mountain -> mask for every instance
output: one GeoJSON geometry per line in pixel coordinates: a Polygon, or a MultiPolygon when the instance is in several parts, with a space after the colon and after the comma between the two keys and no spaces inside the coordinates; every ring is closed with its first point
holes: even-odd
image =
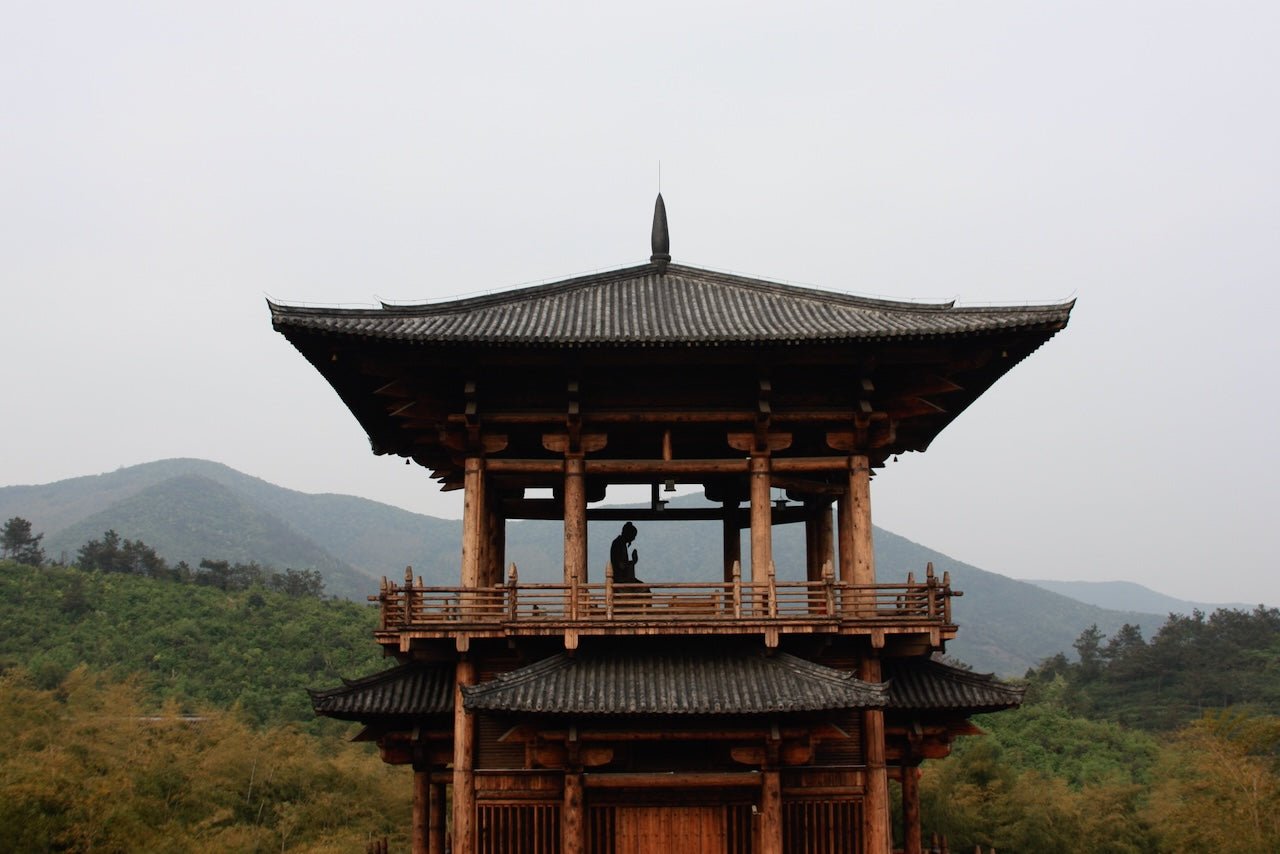
{"type": "Polygon", "coordinates": [[[1082,602],[1104,608],[1145,612],[1149,613],[1190,615],[1197,610],[1208,614],[1220,609],[1228,609],[1249,611],[1261,603],[1207,603],[1180,599],[1163,594],[1133,582],[1119,581],[1094,582],[1086,581],[1066,581],[1027,579],[1028,583],[1082,602]]]}
{"type": "MultiPolygon", "coordinates": [[[[456,585],[460,559],[460,522],[421,515],[362,498],[331,494],[313,495],[282,488],[214,462],[176,458],[43,485],[0,487],[0,520],[20,515],[45,535],[46,554],[72,559],[82,544],[113,528],[122,538],[143,540],[171,562],[185,560],[193,566],[204,558],[259,562],[278,569],[319,569],[330,593],[358,600],[375,591],[378,576],[398,577],[408,564],[431,585],[456,585]]],[[[1067,650],[1083,630],[1094,624],[1109,635],[1127,621],[1152,630],[1162,623],[1163,608],[1146,613],[1106,609],[968,565],[882,529],[876,529],[877,575],[887,583],[904,580],[909,571],[921,579],[929,561],[939,574],[949,570],[954,588],[965,593],[952,604],[962,632],[947,651],[979,670],[1018,675],[1048,656],[1067,650]]],[[[721,576],[721,527],[719,522],[644,522],[636,546],[642,556],[637,571],[645,580],[718,580],[721,576]]],[[[507,526],[507,560],[516,564],[523,582],[555,582],[561,575],[563,527],[552,521],[519,521],[507,526]]],[[[791,524],[774,530],[775,561],[782,579],[796,579],[803,574],[803,527],[791,524]]],[[[599,579],[619,523],[592,522],[589,528],[589,563],[594,581],[599,579]]],[[[700,495],[677,498],[676,505],[705,504],[700,495]]]]}

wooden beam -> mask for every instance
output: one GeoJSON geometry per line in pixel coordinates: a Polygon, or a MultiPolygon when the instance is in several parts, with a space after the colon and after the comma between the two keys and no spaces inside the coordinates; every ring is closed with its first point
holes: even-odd
{"type": "Polygon", "coordinates": [[[761,775],[756,772],[619,772],[615,773],[584,773],[584,785],[590,789],[657,789],[674,788],[760,787],[761,775]]]}

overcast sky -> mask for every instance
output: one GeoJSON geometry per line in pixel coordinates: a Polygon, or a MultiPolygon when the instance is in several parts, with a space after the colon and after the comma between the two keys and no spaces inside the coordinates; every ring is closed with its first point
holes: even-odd
{"type": "Polygon", "coordinates": [[[1280,603],[1276,421],[1280,268],[1280,7],[1273,3],[721,3],[549,4],[8,2],[0,31],[0,357],[6,370],[0,484],[41,483],[174,456],[206,457],[295,490],[356,494],[433,515],[459,516],[458,496],[437,494],[422,468],[371,455],[363,433],[321,377],[271,327],[264,299],[330,304],[445,298],[645,261],[659,160],[676,262],[869,295],[976,303],[1079,300],[1070,326],[978,400],[929,450],[888,466],[872,484],[875,522],[954,557],[1012,577],[1135,581],[1186,599],[1280,603]]]}

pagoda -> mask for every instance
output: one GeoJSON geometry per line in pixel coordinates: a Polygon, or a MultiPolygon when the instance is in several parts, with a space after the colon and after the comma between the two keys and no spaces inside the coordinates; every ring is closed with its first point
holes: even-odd
{"type": "Polygon", "coordinates": [[[920,853],[919,762],[947,755],[955,737],[976,732],[969,715],[1018,706],[1020,690],[938,660],[955,633],[950,579],[924,567],[902,568],[894,580],[878,576],[872,551],[871,477],[891,456],[920,450],[992,384],[1066,325],[1073,303],[991,307],[891,301],[788,285],[672,263],[665,206],[657,197],[648,264],[466,299],[355,310],[270,304],[273,325],[316,367],[368,434],[374,453],[399,455],[426,468],[442,489],[464,492],[459,583],[430,587],[411,572],[381,584],[376,639],[398,662],[396,667],[311,694],[316,713],[365,724],[358,738],[376,741],[385,761],[413,766],[413,851],[628,854],[651,851],[886,854],[894,849],[889,782],[899,781],[902,801],[901,851],[920,853]],[[717,581],[695,580],[688,567],[643,565],[643,584],[629,567],[587,566],[588,521],[717,520],[722,528],[723,574],[717,581]],[[549,518],[563,523],[563,576],[553,584],[524,582],[505,554],[506,522],[549,518]],[[772,531],[785,523],[805,526],[803,566],[775,567],[772,531]],[[597,506],[613,483],[648,486],[648,508],[597,506]],[[697,486],[708,501],[701,507],[668,507],[657,495],[674,485],[697,486]]]}

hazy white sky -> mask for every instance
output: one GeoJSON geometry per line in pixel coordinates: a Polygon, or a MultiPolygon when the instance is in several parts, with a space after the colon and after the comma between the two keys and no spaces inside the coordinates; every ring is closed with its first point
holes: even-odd
{"type": "Polygon", "coordinates": [[[328,304],[442,298],[645,261],[659,159],[676,261],[870,295],[983,303],[1080,299],[1071,326],[993,388],[924,453],[888,466],[872,486],[876,523],[958,558],[1013,577],[1132,580],[1184,598],[1280,603],[1277,465],[1277,323],[1280,319],[1280,8],[1273,3],[645,3],[612,12],[608,4],[8,2],[0,31],[0,354],[6,373],[0,484],[39,483],[177,455],[211,458],[293,489],[353,493],[435,515],[458,516],[458,498],[436,494],[422,469],[371,455],[362,432],[323,380],[271,327],[263,298],[328,304]]]}

